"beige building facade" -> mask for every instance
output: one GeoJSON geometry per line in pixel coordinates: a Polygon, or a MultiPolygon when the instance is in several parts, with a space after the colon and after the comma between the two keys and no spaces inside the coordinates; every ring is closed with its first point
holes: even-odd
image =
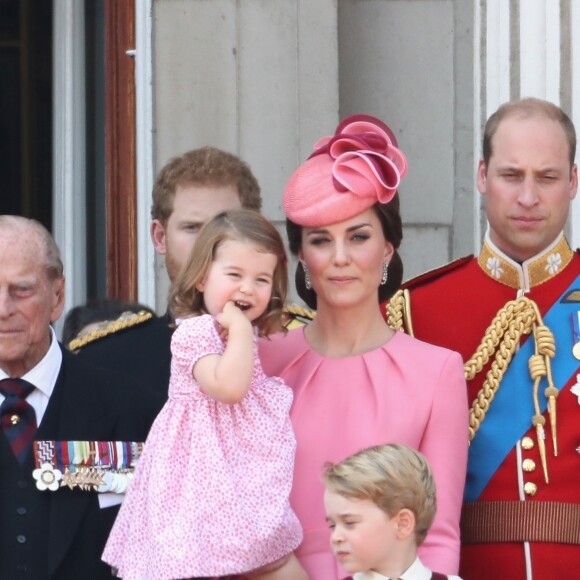
{"type": "MultiPolygon", "coordinates": [[[[572,0],[136,0],[136,46],[137,152],[139,301],[164,308],[168,286],[162,265],[155,257],[148,237],[150,194],[155,173],[173,155],[208,144],[234,152],[250,163],[263,188],[265,215],[283,227],[281,193],[290,174],[307,157],[315,140],[331,133],[341,117],[358,112],[378,116],[391,126],[409,160],[409,172],[400,189],[405,230],[402,251],[406,278],[478,250],[486,226],[479,195],[475,187],[475,172],[480,153],[481,130],[487,116],[506,100],[526,96],[542,97],[562,105],[580,128],[580,5],[572,0]]],[[[61,203],[55,203],[55,221],[74,237],[69,207],[64,196],[61,203]]],[[[576,205],[569,227],[573,245],[580,246],[580,210],[576,205]]],[[[76,303],[82,301],[82,289],[74,293],[76,303]]]]}

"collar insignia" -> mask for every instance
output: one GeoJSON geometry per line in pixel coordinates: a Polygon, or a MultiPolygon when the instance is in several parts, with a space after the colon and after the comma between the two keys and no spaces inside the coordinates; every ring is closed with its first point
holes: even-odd
{"type": "Polygon", "coordinates": [[[481,253],[478,258],[479,267],[490,277],[514,289],[529,289],[550,280],[567,266],[573,258],[574,253],[571,249],[566,239],[562,234],[547,248],[541,253],[519,264],[511,259],[497,248],[490,239],[488,231],[485,237],[481,253]]]}

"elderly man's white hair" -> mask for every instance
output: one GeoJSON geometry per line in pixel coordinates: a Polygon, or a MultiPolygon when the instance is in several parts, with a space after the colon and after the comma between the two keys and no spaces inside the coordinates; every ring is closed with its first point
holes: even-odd
{"type": "Polygon", "coordinates": [[[7,230],[24,235],[37,234],[39,245],[44,250],[46,270],[49,278],[52,280],[63,277],[63,265],[59,249],[50,232],[38,221],[20,216],[8,215],[0,215],[0,233],[7,230]]]}

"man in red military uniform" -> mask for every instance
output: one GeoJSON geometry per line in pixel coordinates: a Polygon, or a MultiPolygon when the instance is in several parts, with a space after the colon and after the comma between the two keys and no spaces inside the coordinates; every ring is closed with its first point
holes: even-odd
{"type": "Polygon", "coordinates": [[[575,156],[576,140],[573,123],[558,107],[534,98],[503,105],[486,123],[483,145],[483,159],[478,163],[477,186],[485,200],[489,227],[479,256],[464,258],[410,281],[385,309],[389,322],[423,340],[459,351],[464,357],[471,407],[469,433],[471,439],[465,499],[461,525],[462,543],[460,574],[465,580],[497,578],[514,580],[564,578],[580,573],[580,254],[571,250],[563,231],[578,184],[575,156]]]}

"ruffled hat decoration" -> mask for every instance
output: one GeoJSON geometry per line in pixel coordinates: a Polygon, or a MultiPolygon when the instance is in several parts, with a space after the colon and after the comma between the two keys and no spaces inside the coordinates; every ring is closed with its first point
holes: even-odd
{"type": "Polygon", "coordinates": [[[394,196],[407,171],[406,156],[398,149],[396,139],[389,127],[377,118],[367,115],[354,115],[344,119],[337,127],[334,136],[322,138],[315,143],[314,152],[292,175],[283,193],[283,206],[287,217],[296,224],[306,227],[318,227],[344,221],[364,211],[376,203],[388,203],[394,196]]]}

